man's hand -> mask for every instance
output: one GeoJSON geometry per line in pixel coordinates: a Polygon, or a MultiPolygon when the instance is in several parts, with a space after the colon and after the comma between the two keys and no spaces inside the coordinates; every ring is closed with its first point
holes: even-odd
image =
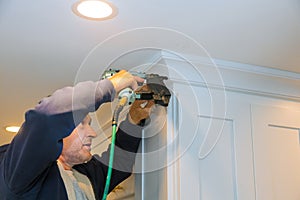
{"type": "Polygon", "coordinates": [[[137,76],[134,76],[130,74],[130,73],[125,70],[122,70],[120,71],[111,77],[108,78],[112,83],[116,91],[116,93],[118,93],[123,89],[128,87],[134,90],[138,88],[138,82],[143,83],[144,81],[144,79],[137,76]]]}
{"type": "MultiPolygon", "coordinates": [[[[131,106],[129,112],[129,121],[132,123],[137,125],[141,124],[142,121],[148,118],[149,118],[151,111],[151,107],[155,104],[154,101],[155,100],[135,100],[131,106]]],[[[144,85],[135,92],[148,92],[149,89],[147,85],[144,85]]]]}

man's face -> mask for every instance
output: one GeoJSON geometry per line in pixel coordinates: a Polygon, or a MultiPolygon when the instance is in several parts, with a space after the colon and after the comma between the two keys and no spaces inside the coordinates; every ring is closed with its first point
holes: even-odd
{"type": "Polygon", "coordinates": [[[69,136],[63,139],[63,148],[61,156],[63,156],[64,160],[71,166],[78,164],[80,164],[90,160],[92,155],[91,156],[90,150],[91,152],[92,139],[96,137],[96,133],[90,125],[91,123],[91,119],[89,115],[87,115],[83,120],[73,131],[69,136]]]}

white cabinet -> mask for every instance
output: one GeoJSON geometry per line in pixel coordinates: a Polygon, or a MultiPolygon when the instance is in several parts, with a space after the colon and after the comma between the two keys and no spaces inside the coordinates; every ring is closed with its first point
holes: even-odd
{"type": "Polygon", "coordinates": [[[160,156],[165,157],[165,171],[154,171],[150,174],[160,178],[152,181],[149,177],[144,176],[147,187],[141,190],[146,194],[154,194],[149,196],[143,196],[145,200],[156,199],[181,200],[191,199],[202,200],[300,200],[299,188],[300,182],[300,146],[299,141],[300,119],[300,83],[299,74],[295,74],[271,69],[256,67],[251,72],[251,67],[242,65],[235,70],[235,66],[222,66],[217,69],[203,64],[195,65],[191,69],[186,62],[168,58],[164,60],[166,66],[170,67],[169,74],[173,96],[171,104],[168,109],[167,140],[163,139],[167,152],[160,156]],[[162,197],[157,194],[161,191],[167,191],[166,195],[162,197]],[[195,66],[197,67],[200,77],[196,73],[195,66]],[[176,76],[175,72],[181,76],[176,76]]]}
{"type": "Polygon", "coordinates": [[[300,119],[300,104],[296,102],[234,92],[227,92],[226,114],[218,113],[212,114],[212,108],[211,101],[206,101],[205,88],[199,87],[193,88],[197,93],[197,99],[203,99],[199,103],[199,111],[191,109],[191,100],[180,94],[190,90],[183,84],[173,84],[178,96],[177,102],[179,119],[178,133],[178,149],[177,154],[178,158],[175,163],[168,167],[168,185],[167,189],[172,197],[167,199],[229,200],[280,200],[284,199],[295,200],[300,199],[300,151],[299,141],[300,119]]]}

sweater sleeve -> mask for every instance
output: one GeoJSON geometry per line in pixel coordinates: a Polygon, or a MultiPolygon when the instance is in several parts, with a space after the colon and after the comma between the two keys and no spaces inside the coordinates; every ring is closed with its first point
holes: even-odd
{"type": "Polygon", "coordinates": [[[20,194],[24,193],[34,186],[35,182],[41,179],[50,165],[58,158],[62,150],[62,139],[68,136],[89,112],[94,111],[103,103],[113,99],[115,91],[112,84],[109,80],[101,80],[103,81],[93,82],[89,81],[80,83],[73,87],[69,87],[57,90],[50,96],[45,98],[36,106],[34,110],[29,110],[25,115],[25,120],[19,132],[14,138],[9,146],[1,164],[2,172],[6,185],[13,194],[20,194]]]}
{"type": "Polygon", "coordinates": [[[73,87],[65,87],[61,89],[57,90],[51,95],[42,99],[39,103],[34,109],[38,111],[49,115],[68,112],[76,110],[85,110],[86,113],[95,111],[103,103],[113,100],[115,95],[115,91],[113,86],[110,80],[105,79],[96,82],[90,81],[81,82],[77,84],[73,87]]]}

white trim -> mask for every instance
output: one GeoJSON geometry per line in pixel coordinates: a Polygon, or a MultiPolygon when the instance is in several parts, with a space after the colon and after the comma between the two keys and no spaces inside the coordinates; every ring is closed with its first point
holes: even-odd
{"type": "MultiPolygon", "coordinates": [[[[173,145],[169,146],[167,150],[167,163],[171,163],[173,164],[168,164],[167,171],[167,186],[163,186],[167,191],[168,196],[167,197],[168,200],[180,200],[180,161],[176,159],[179,155],[178,148],[179,150],[179,138],[176,139],[176,136],[178,136],[178,118],[179,116],[178,103],[176,98],[172,97],[169,105],[173,109],[168,109],[167,136],[167,144],[171,141],[175,141],[173,145]]],[[[178,97],[178,94],[174,95],[178,97]]]]}
{"type": "Polygon", "coordinates": [[[263,75],[270,76],[285,78],[292,79],[296,79],[300,80],[300,74],[298,73],[285,70],[282,70],[274,68],[260,66],[248,64],[241,63],[230,61],[223,60],[219,59],[214,59],[215,63],[219,66],[225,69],[229,69],[238,70],[245,72],[254,73],[263,75]]]}
{"type": "MultiPolygon", "coordinates": [[[[296,79],[300,80],[300,73],[293,72],[285,70],[282,70],[274,68],[249,64],[242,63],[231,61],[221,59],[198,56],[193,55],[181,54],[180,56],[176,56],[176,55],[169,52],[163,51],[161,53],[161,59],[168,60],[168,59],[172,60],[183,61],[183,59],[191,62],[196,63],[207,65],[217,65],[217,67],[224,69],[239,70],[239,71],[252,73],[264,75],[268,76],[272,76],[291,79],[296,79]]],[[[155,58],[157,59],[157,54],[155,58]]]]}
{"type": "Polygon", "coordinates": [[[293,101],[300,102],[300,73],[286,71],[273,68],[252,65],[217,59],[192,56],[188,55],[177,55],[166,52],[162,52],[160,61],[156,61],[165,63],[168,66],[181,68],[180,67],[186,68],[185,73],[190,69],[187,68],[192,66],[198,70],[204,72],[204,76],[213,77],[217,71],[220,75],[221,81],[217,82],[212,82],[202,79],[197,79],[183,80],[172,77],[169,77],[171,81],[211,88],[220,89],[227,91],[235,92],[254,95],[283,99],[293,101]],[[209,69],[210,67],[214,68],[209,69]]]}

